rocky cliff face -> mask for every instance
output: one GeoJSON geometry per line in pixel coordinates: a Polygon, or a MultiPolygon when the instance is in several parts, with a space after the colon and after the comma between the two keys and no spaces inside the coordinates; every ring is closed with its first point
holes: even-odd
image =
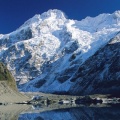
{"type": "Polygon", "coordinates": [[[31,98],[29,98],[26,96],[18,92],[16,85],[16,83],[12,75],[5,66],[1,63],[0,64],[0,103],[16,103],[20,102],[27,101],[31,98]]]}
{"type": "Polygon", "coordinates": [[[1,82],[6,82],[8,85],[9,86],[14,90],[18,90],[16,88],[16,83],[12,75],[5,66],[1,63],[0,64],[0,82],[3,81],[1,82]]]}
{"type": "MultiPolygon", "coordinates": [[[[102,14],[94,18],[88,17],[80,21],[66,19],[64,13],[58,10],[50,10],[40,15],[36,15],[23,24],[22,26],[15,31],[9,34],[0,36],[0,59],[7,67],[11,72],[16,80],[19,88],[24,91],[38,91],[54,93],[58,93],[83,94],[87,94],[87,91],[91,88],[91,92],[88,93],[93,93],[92,87],[92,83],[88,79],[86,76],[92,76],[93,72],[94,72],[98,75],[95,71],[98,70],[100,75],[104,77],[107,73],[101,70],[100,72],[96,65],[97,63],[93,64],[97,58],[90,60],[91,55],[94,58],[97,52],[98,53],[101,48],[107,48],[106,44],[113,38],[117,35],[120,30],[120,11],[117,11],[112,14],[102,14]],[[82,66],[86,66],[83,70],[82,66]],[[88,84],[91,84],[91,85],[88,88],[88,84]],[[89,70],[94,71],[90,73],[89,70]],[[89,69],[86,69],[88,65],[89,69]],[[92,62],[90,65],[89,61],[92,62]]],[[[109,52],[101,53],[100,57],[104,57],[104,60],[99,58],[100,62],[99,66],[103,66],[102,61],[111,62],[113,57],[115,56],[113,51],[110,50],[109,52]],[[113,55],[109,60],[109,54],[113,55]]],[[[120,42],[114,42],[111,46],[116,44],[115,50],[119,47],[116,45],[120,42]]],[[[114,73],[116,74],[115,78],[119,80],[119,73],[114,73]]],[[[98,82],[96,77],[94,80],[98,82]]],[[[118,61],[118,57],[115,57],[118,61]]],[[[106,69],[109,66],[105,66],[106,69]]],[[[89,78],[93,80],[93,77],[89,78]]],[[[114,65],[111,66],[114,67],[114,65]]]]}

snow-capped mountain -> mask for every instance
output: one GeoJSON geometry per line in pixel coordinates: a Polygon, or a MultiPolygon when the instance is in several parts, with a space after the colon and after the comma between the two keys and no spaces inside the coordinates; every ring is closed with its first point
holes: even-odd
{"type": "MultiPolygon", "coordinates": [[[[70,91],[75,88],[78,89],[82,89],[75,85],[82,79],[76,81],[75,83],[72,79],[76,77],[77,72],[78,73],[81,66],[91,59],[90,57],[94,55],[100,48],[105,48],[107,43],[119,33],[120,29],[120,11],[117,11],[112,14],[100,14],[99,16],[92,18],[93,17],[88,17],[80,21],[72,20],[66,18],[63,12],[56,10],[50,10],[40,15],[36,15],[32,18],[27,21],[19,28],[15,31],[9,34],[4,35],[0,35],[0,60],[6,64],[8,69],[11,71],[21,89],[25,91],[38,91],[55,93],[56,92],[64,93],[64,92],[68,93],[70,91]]],[[[114,43],[119,44],[119,41],[114,43]]],[[[92,58],[93,64],[94,66],[94,61],[92,58]]],[[[87,70],[87,66],[85,69],[87,70]]]]}

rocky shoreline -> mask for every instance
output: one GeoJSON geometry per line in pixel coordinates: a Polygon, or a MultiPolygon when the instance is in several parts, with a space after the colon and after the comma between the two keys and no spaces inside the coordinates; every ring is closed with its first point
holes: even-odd
{"type": "Polygon", "coordinates": [[[66,105],[66,104],[70,106],[72,105],[72,106],[76,105],[77,106],[82,105],[87,106],[85,105],[90,106],[92,105],[95,106],[102,104],[100,105],[105,104],[103,105],[112,104],[110,105],[115,104],[120,104],[120,97],[116,97],[111,95],[101,95],[95,94],[97,95],[80,96],[63,95],[58,95],[48,94],[40,93],[33,95],[34,93],[31,94],[34,96],[30,97],[28,94],[29,93],[24,93],[28,95],[26,96],[29,96],[29,98],[32,98],[31,99],[27,101],[15,103],[18,104],[29,104],[34,105],[47,106],[56,104],[61,105],[66,105]]]}

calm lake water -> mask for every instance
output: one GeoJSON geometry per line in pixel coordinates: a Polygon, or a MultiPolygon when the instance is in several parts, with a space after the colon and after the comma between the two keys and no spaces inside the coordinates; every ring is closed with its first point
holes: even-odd
{"type": "Polygon", "coordinates": [[[103,106],[96,107],[92,107],[86,106],[82,107],[76,107],[60,109],[57,108],[57,109],[46,107],[47,108],[42,108],[39,106],[20,105],[19,105],[8,105],[4,106],[0,106],[0,120],[120,120],[120,106],[118,105],[114,105],[113,107],[107,106],[101,105],[103,106]]]}

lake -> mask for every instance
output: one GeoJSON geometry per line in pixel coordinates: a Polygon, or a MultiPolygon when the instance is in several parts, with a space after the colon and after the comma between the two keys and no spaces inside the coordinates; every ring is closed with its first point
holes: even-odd
{"type": "Polygon", "coordinates": [[[33,105],[19,105],[15,104],[13,105],[1,105],[0,108],[0,120],[120,120],[120,105],[114,104],[113,106],[109,105],[104,105],[104,104],[93,106],[94,105],[89,106],[85,105],[77,106],[67,106],[67,104],[61,107],[56,105],[52,106],[48,106],[44,107],[37,105],[31,106],[33,105]]]}

